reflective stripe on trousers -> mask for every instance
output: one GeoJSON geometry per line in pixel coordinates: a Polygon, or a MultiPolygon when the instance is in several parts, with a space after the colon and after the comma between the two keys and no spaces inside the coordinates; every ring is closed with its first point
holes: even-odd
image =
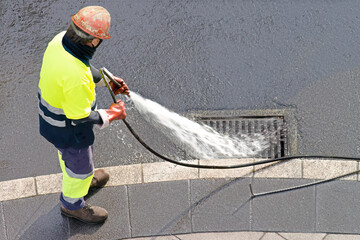
{"type": "Polygon", "coordinates": [[[63,173],[62,186],[62,193],[64,197],[69,203],[74,202],[79,199],[87,195],[91,182],[93,178],[94,167],[92,157],[92,145],[87,148],[81,149],[68,148],[64,149],[59,149],[58,154],[60,165],[63,173]]]}

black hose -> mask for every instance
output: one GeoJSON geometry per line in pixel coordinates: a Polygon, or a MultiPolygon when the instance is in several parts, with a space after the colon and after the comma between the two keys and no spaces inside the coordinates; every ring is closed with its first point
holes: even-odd
{"type": "MultiPolygon", "coordinates": [[[[125,119],[122,120],[128,129],[137,140],[142,145],[149,151],[156,156],[168,162],[182,166],[187,167],[205,169],[230,169],[241,168],[258,165],[281,161],[286,161],[294,159],[334,159],[349,160],[360,161],[360,158],[353,157],[333,156],[312,155],[298,156],[289,156],[258,161],[256,162],[243,164],[233,165],[223,165],[221,166],[209,165],[191,164],[177,161],[164,156],[157,152],[149,146],[142,140],[125,119]]],[[[282,189],[254,194],[250,183],[251,198],[289,191],[307,187],[315,185],[332,181],[339,178],[355,174],[360,172],[360,169],[352,172],[332,178],[311,183],[282,189]]],[[[104,74],[117,85],[121,87],[110,75],[109,76],[105,70],[103,73],[103,69],[100,69],[100,74],[101,74],[112,97],[114,103],[117,103],[116,98],[114,94],[109,85],[105,79],[104,74]]]]}
{"type": "Polygon", "coordinates": [[[125,119],[123,121],[129,130],[132,134],[138,141],[141,144],[149,151],[158,157],[166,161],[179,165],[186,167],[198,168],[205,169],[228,169],[241,168],[258,165],[281,161],[285,161],[289,160],[302,158],[303,159],[334,159],[349,160],[353,160],[360,161],[360,158],[349,157],[335,156],[308,155],[306,156],[289,156],[277,158],[263,160],[251,163],[242,164],[234,165],[225,165],[221,166],[209,165],[205,165],[191,164],[177,161],[169,158],[160,154],[153,149],[144,142],[133,129],[125,119]]]}
{"type": "Polygon", "coordinates": [[[256,193],[253,192],[252,186],[250,183],[249,186],[251,195],[251,199],[252,198],[263,196],[280,193],[296,190],[308,187],[325,183],[341,178],[349,176],[360,172],[360,170],[356,170],[356,171],[351,172],[341,175],[332,178],[316,181],[311,183],[300,185],[295,186],[282,189],[275,190],[271,191],[256,193]]]}
{"type": "MultiPolygon", "coordinates": [[[[129,130],[132,134],[138,141],[141,144],[149,151],[158,157],[166,161],[179,165],[186,167],[198,168],[205,169],[230,169],[247,167],[252,166],[274,162],[281,161],[285,161],[293,159],[330,159],[353,160],[360,161],[360,158],[351,157],[333,156],[310,155],[304,156],[290,156],[271,159],[263,160],[251,163],[242,164],[236,165],[216,166],[212,165],[202,165],[192,164],[176,161],[162,155],[157,152],[150,147],[142,140],[128,123],[125,119],[123,121],[129,130]]],[[[337,179],[355,174],[360,172],[360,169],[355,171],[351,172],[328,179],[318,181],[311,183],[296,186],[272,191],[262,192],[254,194],[251,183],[249,186],[250,188],[251,198],[252,198],[280,193],[296,190],[320,184],[329,182],[337,179]]]]}

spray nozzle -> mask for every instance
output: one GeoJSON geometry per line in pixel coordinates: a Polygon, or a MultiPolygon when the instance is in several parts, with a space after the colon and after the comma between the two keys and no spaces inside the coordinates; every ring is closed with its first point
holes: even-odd
{"type": "MultiPolygon", "coordinates": [[[[116,87],[120,88],[124,85],[114,79],[114,75],[104,67],[99,69],[100,74],[105,83],[105,84],[109,91],[113,99],[114,103],[118,102],[116,100],[115,94],[110,86],[109,82],[112,82],[116,87]]],[[[130,91],[129,94],[124,94],[126,97],[128,101],[130,96],[130,91]]]]}

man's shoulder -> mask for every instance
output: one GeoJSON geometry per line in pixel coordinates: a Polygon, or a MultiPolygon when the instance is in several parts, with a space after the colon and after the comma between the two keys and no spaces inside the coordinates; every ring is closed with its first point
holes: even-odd
{"type": "Polygon", "coordinates": [[[61,32],[56,35],[55,36],[49,43],[49,45],[56,44],[60,43],[66,32],[67,31],[63,31],[61,32]]]}

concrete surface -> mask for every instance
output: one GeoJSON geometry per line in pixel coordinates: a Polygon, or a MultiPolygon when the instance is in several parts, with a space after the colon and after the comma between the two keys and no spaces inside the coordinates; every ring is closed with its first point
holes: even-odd
{"type": "MultiPolygon", "coordinates": [[[[275,170],[270,178],[258,177],[258,173],[265,169],[253,169],[250,174],[239,171],[237,176],[233,171],[230,177],[218,173],[211,177],[202,178],[199,171],[196,176],[190,174],[181,179],[171,180],[165,175],[159,176],[157,169],[167,169],[167,174],[177,173],[181,167],[168,163],[146,163],[148,172],[138,171],[142,165],[111,167],[105,169],[111,171],[111,179],[105,188],[90,191],[86,199],[88,203],[106,208],[109,212],[109,219],[102,225],[88,225],[60,215],[59,196],[60,189],[53,188],[61,185],[61,173],[34,177],[35,186],[23,184],[29,182],[29,178],[0,182],[0,240],[27,239],[170,239],[273,239],[360,239],[358,200],[360,192],[360,185],[357,174],[354,179],[347,178],[288,192],[251,198],[249,184],[251,184],[255,194],[315,181],[304,177],[276,176],[277,170],[283,163],[265,167],[266,171],[275,170]],[[129,175],[138,172],[140,181],[136,178],[131,181],[122,182],[117,178],[130,169],[129,175]],[[29,197],[28,193],[32,189],[37,193],[29,197]],[[12,199],[6,196],[18,190],[19,194],[11,195],[12,199]],[[145,178],[155,180],[152,182],[144,182],[145,178]],[[144,177],[147,173],[158,177],[144,177]],[[38,185],[43,187],[40,194],[38,185]],[[13,190],[9,191],[10,186],[13,190]]],[[[316,178],[320,180],[324,174],[320,173],[316,178]]]]}
{"type": "MultiPolygon", "coordinates": [[[[358,29],[360,11],[357,0],[335,1],[284,1],[280,0],[266,1],[217,1],[213,0],[195,1],[128,0],[86,1],[55,0],[43,1],[37,0],[19,1],[5,0],[0,2],[0,20],[1,26],[0,57],[0,112],[0,181],[51,174],[59,172],[56,150],[39,135],[37,109],[37,86],[43,53],[47,44],[54,35],[68,27],[71,15],[86,5],[101,5],[108,9],[112,16],[111,39],[102,43],[91,62],[98,67],[104,66],[117,75],[123,77],[132,90],[178,113],[185,114],[189,111],[228,110],[257,110],[280,109],[294,111],[294,125],[297,129],[297,154],[311,154],[357,156],[360,150],[357,130],[359,126],[358,117],[360,112],[358,93],[359,86],[360,36],[358,29]]],[[[96,167],[106,167],[159,161],[138,144],[120,121],[104,131],[97,131],[94,155],[96,167]]],[[[167,140],[165,136],[149,126],[128,102],[128,121],[145,141],[161,153],[177,159],[186,159],[186,153],[167,140]]],[[[98,89],[99,107],[108,107],[112,99],[105,89],[98,89]]]]}
{"type": "MultiPolygon", "coordinates": [[[[150,239],[319,239],[359,239],[360,230],[358,223],[359,176],[355,175],[342,180],[291,192],[251,199],[246,185],[252,183],[255,192],[313,181],[359,168],[359,163],[350,161],[304,162],[300,160],[270,167],[258,167],[227,171],[191,170],[154,162],[160,162],[136,142],[120,121],[103,131],[97,131],[94,155],[96,167],[105,167],[112,172],[112,178],[107,187],[89,195],[88,202],[107,207],[111,215],[105,224],[97,226],[84,225],[60,215],[58,199],[61,179],[56,150],[39,135],[37,109],[37,86],[43,53],[48,42],[58,33],[68,27],[71,15],[86,5],[101,5],[108,9],[112,16],[111,40],[103,42],[92,61],[95,66],[103,66],[124,79],[132,90],[180,114],[197,111],[240,110],[256,110],[265,112],[272,108],[293,112],[292,124],[296,131],[296,154],[303,154],[356,156],[360,153],[359,128],[360,46],[360,11],[358,0],[332,1],[278,1],[215,1],[109,0],[105,1],[35,0],[22,1],[0,0],[0,39],[0,113],[0,240],[19,239],[126,239],[151,235],[150,239]]],[[[178,160],[189,159],[188,154],[167,140],[166,136],[149,126],[139,115],[130,103],[126,103],[129,122],[144,140],[161,153],[178,160]]],[[[112,100],[105,89],[99,89],[97,95],[100,109],[108,106],[112,100]]]]}

